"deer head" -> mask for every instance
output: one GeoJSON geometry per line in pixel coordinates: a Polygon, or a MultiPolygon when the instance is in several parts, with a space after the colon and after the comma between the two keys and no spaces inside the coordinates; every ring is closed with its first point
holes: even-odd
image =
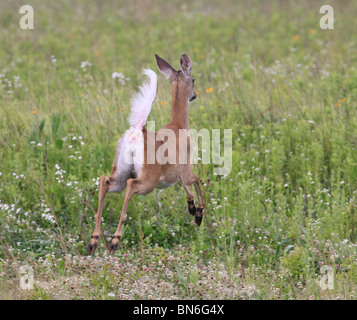
{"type": "Polygon", "coordinates": [[[191,68],[192,64],[191,60],[187,54],[183,53],[181,57],[180,62],[181,70],[177,71],[166,61],[160,57],[156,53],[155,55],[158,67],[161,73],[165,75],[168,80],[170,81],[171,87],[176,86],[178,87],[180,93],[186,95],[188,101],[192,101],[196,99],[197,95],[194,90],[194,80],[191,76],[191,68]]]}

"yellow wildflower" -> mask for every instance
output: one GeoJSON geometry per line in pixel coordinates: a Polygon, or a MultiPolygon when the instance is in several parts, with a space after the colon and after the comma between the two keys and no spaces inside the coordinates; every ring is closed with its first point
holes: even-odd
{"type": "Polygon", "coordinates": [[[206,93],[209,93],[213,91],[213,88],[207,88],[206,91],[206,93]]]}
{"type": "Polygon", "coordinates": [[[125,109],[122,107],[121,106],[120,111],[123,111],[125,109]]]}
{"type": "Polygon", "coordinates": [[[300,36],[298,35],[294,35],[293,38],[294,40],[298,41],[300,38],[300,36]]]}
{"type": "Polygon", "coordinates": [[[196,52],[196,53],[200,51],[198,48],[194,48],[194,52],[196,52]]]}
{"type": "Polygon", "coordinates": [[[166,105],[167,103],[167,101],[163,101],[162,100],[161,105],[166,105]]]}
{"type": "Polygon", "coordinates": [[[315,35],[317,33],[316,29],[311,29],[310,32],[310,34],[315,35]]]}
{"type": "Polygon", "coordinates": [[[36,109],[35,111],[34,109],[32,112],[33,115],[36,115],[37,113],[36,109]]]}

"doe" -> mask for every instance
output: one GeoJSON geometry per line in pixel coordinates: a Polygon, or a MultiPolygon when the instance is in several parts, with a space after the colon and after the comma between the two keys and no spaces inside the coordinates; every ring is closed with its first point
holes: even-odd
{"type": "Polygon", "coordinates": [[[204,212],[205,202],[199,186],[200,180],[192,171],[192,163],[189,159],[191,142],[189,135],[185,137],[189,142],[185,144],[187,150],[180,150],[180,143],[179,139],[165,141],[171,144],[168,149],[175,148],[177,160],[182,152],[188,156],[186,163],[163,163],[155,156],[152,162],[146,161],[151,150],[156,152],[164,142],[159,136],[167,130],[171,130],[177,138],[181,129],[189,130],[189,102],[197,98],[194,88],[194,80],[191,76],[191,61],[188,55],[184,53],[181,57],[180,62],[181,70],[177,71],[167,62],[155,54],[157,64],[160,71],[170,82],[172,96],[171,119],[169,123],[156,132],[151,132],[146,129],[145,124],[156,96],[157,86],[157,78],[156,73],[149,69],[143,71],[149,78],[149,82],[142,85],[140,90],[132,100],[131,112],[129,119],[130,127],[118,141],[111,176],[100,176],[98,211],[95,216],[95,228],[87,249],[88,254],[94,253],[98,245],[101,232],[101,223],[104,198],[108,192],[115,192],[120,193],[126,188],[124,202],[118,227],[111,240],[108,247],[109,253],[113,253],[117,248],[122,236],[122,227],[126,217],[127,208],[130,200],[134,194],[145,195],[151,192],[156,188],[163,189],[180,181],[185,189],[189,213],[195,216],[196,224],[200,226],[204,212]],[[194,185],[198,200],[198,205],[196,209],[193,194],[187,186],[194,185]],[[155,137],[151,140],[147,138],[151,133],[155,137]]]}

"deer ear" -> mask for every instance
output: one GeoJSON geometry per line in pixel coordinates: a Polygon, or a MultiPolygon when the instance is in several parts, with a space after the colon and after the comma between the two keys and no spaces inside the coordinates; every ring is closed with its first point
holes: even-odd
{"type": "Polygon", "coordinates": [[[156,54],[155,55],[158,67],[161,73],[163,73],[166,77],[166,78],[170,80],[170,79],[176,71],[174,70],[170,64],[163,59],[161,58],[156,54]]]}
{"type": "Polygon", "coordinates": [[[181,69],[182,71],[186,76],[190,76],[191,72],[191,68],[192,64],[191,60],[187,54],[183,53],[180,60],[181,69]]]}

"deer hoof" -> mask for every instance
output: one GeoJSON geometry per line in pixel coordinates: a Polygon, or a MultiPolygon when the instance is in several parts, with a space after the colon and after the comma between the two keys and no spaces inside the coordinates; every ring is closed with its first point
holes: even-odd
{"type": "Polygon", "coordinates": [[[121,236],[113,236],[109,244],[108,249],[109,253],[113,253],[117,250],[119,243],[121,239],[121,236]]]}
{"type": "Polygon", "coordinates": [[[87,254],[89,255],[94,253],[97,248],[99,240],[99,236],[97,235],[93,236],[92,234],[90,242],[87,247],[87,254]]]}
{"type": "Polygon", "coordinates": [[[198,226],[200,226],[202,221],[203,215],[203,208],[197,208],[197,211],[195,215],[195,221],[198,226]]]}

